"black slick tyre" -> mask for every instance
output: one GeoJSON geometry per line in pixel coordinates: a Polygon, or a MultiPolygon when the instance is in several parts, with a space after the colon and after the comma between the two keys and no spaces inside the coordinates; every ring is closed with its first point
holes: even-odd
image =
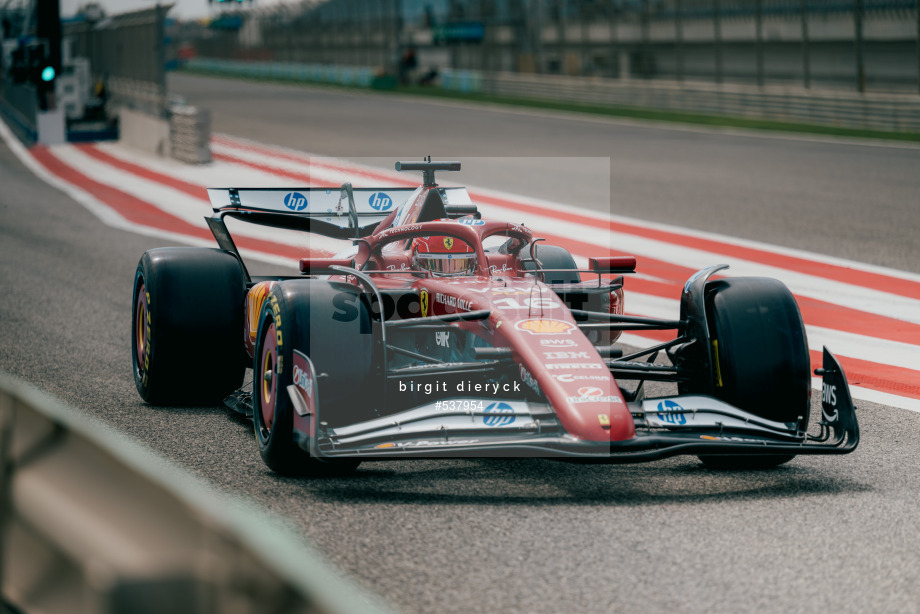
{"type": "Polygon", "coordinates": [[[244,274],[241,264],[233,255],[217,249],[175,247],[150,250],[143,255],[137,267],[133,289],[132,344],[132,359],[135,382],[140,396],[152,405],[189,405],[216,404],[242,384],[245,365],[242,339],[243,321],[244,274]]]}
{"type": "MultiPolygon", "coordinates": [[[[537,244],[535,250],[535,255],[542,268],[550,271],[543,274],[543,282],[549,285],[558,284],[580,283],[580,278],[576,264],[570,252],[560,246],[537,244]]],[[[525,269],[536,269],[532,262],[526,262],[525,269]]]]}
{"type": "MultiPolygon", "coordinates": [[[[733,278],[707,283],[707,314],[712,344],[711,351],[714,381],[712,388],[716,396],[733,405],[767,420],[807,427],[811,396],[810,359],[804,324],[794,297],[782,282],[767,278],[733,278]]],[[[727,469],[758,469],[774,467],[789,461],[794,455],[749,456],[699,456],[703,463],[712,468],[727,469]]]]}
{"type": "Polygon", "coordinates": [[[317,388],[323,422],[347,421],[352,412],[368,408],[372,395],[366,386],[371,373],[373,348],[369,312],[359,290],[348,284],[316,280],[293,280],[280,283],[267,295],[260,317],[253,366],[253,423],[260,454],[267,466],[278,474],[321,476],[347,473],[358,467],[358,461],[346,460],[332,462],[311,458],[295,441],[293,427],[294,409],[286,388],[293,383],[293,353],[295,349],[309,356],[321,377],[317,388]]]}

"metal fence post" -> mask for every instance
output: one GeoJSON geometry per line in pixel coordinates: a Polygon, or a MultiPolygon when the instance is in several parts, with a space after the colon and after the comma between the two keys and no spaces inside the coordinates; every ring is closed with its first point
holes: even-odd
{"type": "Polygon", "coordinates": [[[545,18],[545,0],[535,0],[536,6],[535,16],[533,30],[531,33],[535,59],[535,73],[540,74],[545,73],[545,62],[543,50],[543,34],[545,18]]]}
{"type": "Polygon", "coordinates": [[[802,42],[803,81],[805,89],[810,88],[810,58],[808,20],[808,8],[807,6],[808,0],[801,0],[801,20],[802,42]]]}
{"type": "Polygon", "coordinates": [[[167,98],[166,72],[165,70],[166,60],[165,37],[165,16],[171,5],[164,7],[157,3],[156,8],[156,22],[154,30],[156,38],[155,45],[156,71],[155,75],[160,97],[158,113],[161,116],[165,116],[166,112],[167,98]]]}
{"type": "Polygon", "coordinates": [[[641,76],[646,79],[650,77],[650,17],[651,5],[650,0],[642,0],[641,19],[641,59],[640,64],[641,76]]]}
{"type": "Polygon", "coordinates": [[[857,90],[863,94],[866,90],[863,51],[863,9],[864,7],[863,0],[855,0],[854,15],[855,43],[857,86],[857,90]]]}
{"type": "Polygon", "coordinates": [[[721,21],[721,0],[714,0],[713,11],[713,16],[715,68],[715,82],[721,84],[723,81],[722,48],[721,21]]]}
{"type": "Polygon", "coordinates": [[[756,54],[756,75],[757,85],[761,87],[764,85],[764,60],[763,37],[763,0],[756,0],[755,4],[756,54]]]}
{"type": "MultiPolygon", "coordinates": [[[[557,41],[557,54],[559,65],[559,72],[564,74],[567,72],[566,68],[567,58],[569,51],[566,28],[566,21],[563,12],[563,8],[559,0],[554,0],[553,5],[554,11],[549,15],[550,19],[556,19],[557,41]]],[[[537,35],[542,37],[542,31],[537,35]]]]}
{"type": "Polygon", "coordinates": [[[683,67],[684,69],[683,54],[682,4],[681,0],[675,0],[675,27],[676,49],[676,77],[679,82],[683,82],[683,67]]]}
{"type": "Polygon", "coordinates": [[[489,45],[490,29],[487,24],[486,15],[486,0],[479,0],[478,5],[479,18],[483,24],[484,32],[483,39],[478,47],[479,59],[478,65],[480,70],[484,73],[489,70],[488,62],[489,54],[489,45]]]}
{"type": "MultiPolygon", "coordinates": [[[[401,59],[402,47],[402,21],[400,12],[402,7],[400,0],[392,0],[392,20],[393,40],[391,56],[387,64],[391,66],[390,72],[393,74],[399,74],[399,63],[401,59]]],[[[455,63],[455,58],[451,55],[452,68],[456,68],[455,63]]]]}
{"type": "MultiPolygon", "coordinates": [[[[608,6],[609,14],[610,50],[610,55],[611,77],[622,78],[619,69],[619,51],[617,28],[617,8],[616,4],[617,0],[609,0],[608,6]]],[[[920,53],[920,43],[918,43],[918,53],[920,53]]]]}
{"type": "Polygon", "coordinates": [[[589,25],[589,13],[582,7],[581,22],[581,64],[579,72],[582,76],[588,74],[589,66],[591,69],[591,73],[593,73],[594,60],[591,53],[591,47],[589,25]]]}

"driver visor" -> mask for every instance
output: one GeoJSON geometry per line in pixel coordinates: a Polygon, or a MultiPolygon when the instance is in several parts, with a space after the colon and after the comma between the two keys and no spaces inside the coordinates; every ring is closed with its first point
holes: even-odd
{"type": "Polygon", "coordinates": [[[417,254],[417,262],[419,267],[436,274],[449,275],[453,275],[472,272],[475,267],[475,254],[417,254]]]}

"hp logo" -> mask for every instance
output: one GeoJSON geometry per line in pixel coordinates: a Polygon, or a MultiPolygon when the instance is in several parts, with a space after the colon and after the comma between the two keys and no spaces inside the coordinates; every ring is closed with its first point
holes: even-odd
{"type": "Polygon", "coordinates": [[[513,408],[506,403],[500,402],[489,404],[485,409],[485,413],[489,415],[484,416],[484,425],[492,427],[497,427],[512,424],[515,420],[515,416],[513,408]]]}
{"type": "Polygon", "coordinates": [[[687,424],[687,419],[684,413],[684,408],[674,401],[664,400],[658,404],[657,408],[658,412],[658,418],[671,424],[682,425],[687,424]]]}
{"type": "Polygon", "coordinates": [[[389,209],[393,206],[393,201],[389,196],[382,192],[372,193],[369,199],[369,204],[371,208],[377,211],[385,211],[389,209]]]}
{"type": "Polygon", "coordinates": [[[307,198],[299,193],[288,193],[283,200],[284,205],[289,209],[296,212],[302,211],[307,208],[308,204],[307,198]]]}

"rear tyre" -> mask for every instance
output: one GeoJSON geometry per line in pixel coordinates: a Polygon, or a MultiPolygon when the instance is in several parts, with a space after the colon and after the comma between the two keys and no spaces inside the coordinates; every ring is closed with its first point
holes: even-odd
{"type": "MultiPolygon", "coordinates": [[[[565,249],[558,246],[537,244],[535,251],[536,258],[540,261],[541,269],[562,269],[563,271],[546,272],[543,281],[546,285],[576,283],[581,282],[576,263],[571,254],[565,249]]],[[[536,269],[532,262],[525,263],[525,269],[530,270],[536,269]]]]}
{"type": "Polygon", "coordinates": [[[136,386],[142,398],[152,405],[183,405],[216,404],[242,384],[245,367],[242,337],[245,282],[241,263],[229,253],[216,249],[175,247],[150,250],[139,261],[134,284],[132,331],[132,360],[136,386]]]}
{"type": "MultiPolygon", "coordinates": [[[[714,382],[712,388],[716,396],[731,404],[768,420],[807,427],[810,405],[810,358],[803,321],[794,297],[780,281],[767,278],[733,278],[707,283],[707,317],[711,334],[714,382]]],[[[795,455],[766,455],[762,456],[700,456],[700,460],[709,467],[721,469],[761,469],[775,467],[792,459],[795,455]]]]}
{"type": "Polygon", "coordinates": [[[333,425],[350,421],[361,411],[369,412],[375,396],[370,388],[373,344],[370,332],[370,314],[359,290],[352,285],[318,280],[293,280],[276,285],[266,299],[260,316],[253,370],[253,422],[260,455],[269,468],[282,475],[341,475],[353,471],[360,462],[356,460],[327,461],[312,458],[295,442],[293,426],[294,409],[286,388],[293,383],[293,350],[297,349],[310,357],[320,378],[318,385],[318,397],[322,413],[321,420],[333,425]]]}

